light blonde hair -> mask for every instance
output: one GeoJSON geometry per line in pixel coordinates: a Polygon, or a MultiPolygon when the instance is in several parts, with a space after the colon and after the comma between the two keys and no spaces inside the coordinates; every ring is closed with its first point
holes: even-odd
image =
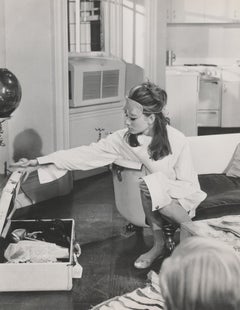
{"type": "Polygon", "coordinates": [[[195,237],[190,237],[181,242],[176,248],[171,256],[163,262],[160,272],[160,284],[166,303],[166,310],[240,310],[240,257],[238,253],[224,243],[211,238],[195,237]]]}

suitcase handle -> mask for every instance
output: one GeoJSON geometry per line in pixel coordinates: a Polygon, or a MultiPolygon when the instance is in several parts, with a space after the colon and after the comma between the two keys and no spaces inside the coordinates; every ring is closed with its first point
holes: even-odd
{"type": "Polygon", "coordinates": [[[78,257],[81,255],[81,248],[79,244],[79,243],[76,242],[75,244],[74,242],[73,251],[77,258],[78,257]]]}

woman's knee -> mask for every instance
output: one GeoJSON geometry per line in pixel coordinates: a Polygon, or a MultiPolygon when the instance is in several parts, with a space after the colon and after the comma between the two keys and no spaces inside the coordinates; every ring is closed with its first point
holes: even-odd
{"type": "Polygon", "coordinates": [[[179,223],[185,222],[187,221],[191,221],[191,219],[188,214],[187,212],[180,204],[176,199],[173,199],[171,203],[168,205],[158,210],[160,214],[161,215],[168,218],[173,221],[179,223]]]}

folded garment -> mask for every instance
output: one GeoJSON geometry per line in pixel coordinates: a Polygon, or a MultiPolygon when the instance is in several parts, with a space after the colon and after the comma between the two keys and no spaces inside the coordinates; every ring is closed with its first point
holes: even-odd
{"type": "Polygon", "coordinates": [[[210,223],[208,225],[218,230],[223,230],[221,231],[229,232],[233,234],[239,238],[240,238],[240,231],[239,227],[226,225],[227,224],[220,224],[222,223],[218,224],[210,223]]]}
{"type": "Polygon", "coordinates": [[[20,263],[31,262],[29,263],[38,262],[55,262],[59,259],[64,259],[69,257],[69,252],[68,248],[62,247],[55,244],[42,241],[37,241],[21,240],[17,243],[10,243],[5,251],[4,256],[7,261],[11,263],[20,263]]]}
{"type": "Polygon", "coordinates": [[[223,225],[234,226],[239,228],[240,226],[240,217],[236,215],[232,216],[225,216],[223,220],[221,222],[223,225]]]}

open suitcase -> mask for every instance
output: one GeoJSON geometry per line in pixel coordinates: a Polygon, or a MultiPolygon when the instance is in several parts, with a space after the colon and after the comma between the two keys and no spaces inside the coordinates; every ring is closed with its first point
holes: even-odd
{"type": "Polygon", "coordinates": [[[3,190],[0,201],[0,291],[44,291],[71,290],[73,283],[73,278],[81,278],[82,274],[82,268],[77,259],[80,254],[80,246],[75,243],[74,219],[66,219],[56,220],[52,219],[42,220],[13,220],[11,219],[16,209],[16,205],[15,200],[25,173],[20,170],[13,172],[3,190]],[[67,243],[65,247],[56,245],[53,240],[47,242],[40,240],[36,240],[32,236],[40,234],[42,228],[46,231],[52,232],[53,238],[59,230],[60,225],[64,232],[64,237],[67,243]],[[52,256],[52,250],[55,246],[61,252],[65,254],[60,259],[48,260],[52,256]],[[31,248],[26,247],[26,253],[22,255],[23,249],[15,249],[19,246],[25,246],[30,243],[31,248]],[[5,258],[7,252],[9,256],[9,250],[16,250],[11,252],[11,260],[5,258]],[[42,248],[43,256],[39,255],[42,248]],[[21,259],[16,259],[17,253],[21,259]],[[23,241],[21,237],[29,239],[23,241]],[[25,261],[21,258],[25,255],[25,261]],[[46,245],[49,250],[45,251],[46,245]],[[30,238],[25,236],[31,236],[30,238]]]}

